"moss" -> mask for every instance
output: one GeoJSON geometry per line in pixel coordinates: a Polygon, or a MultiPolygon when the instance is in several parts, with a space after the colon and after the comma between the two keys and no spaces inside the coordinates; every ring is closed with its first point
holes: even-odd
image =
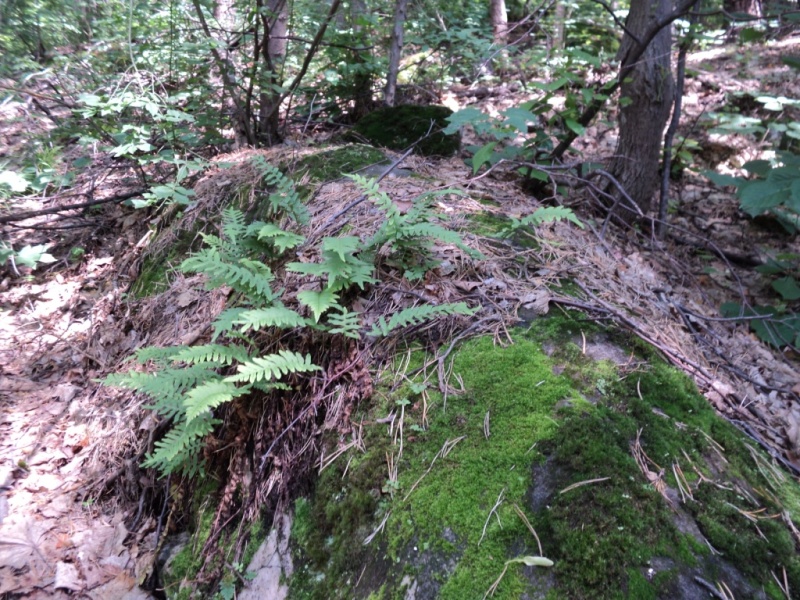
{"type": "Polygon", "coordinates": [[[768,573],[785,566],[792,589],[800,589],[800,567],[791,535],[779,519],[759,519],[758,528],[737,509],[752,510],[747,498],[756,496],[770,515],[780,511],[756,491],[769,488],[777,498],[797,499],[797,484],[771,476],[767,463],[758,463],[739,432],[718,418],[687,377],[620,335],[569,316],[537,320],[528,332],[515,332],[516,344],[502,349],[485,338],[462,345],[455,354],[453,372],[461,375],[467,392],[446,400],[423,383],[422,354],[413,354],[406,372],[411,381],[393,389],[389,383],[363,413],[365,452],[342,458],[322,473],[312,500],[298,502],[293,536],[299,567],[291,587],[293,598],[403,598],[413,581],[418,597],[464,599],[481,598],[513,557],[539,554],[538,545],[514,508],[515,503],[537,531],[545,556],[556,562],[550,570],[511,564],[499,584],[493,598],[545,597],[630,599],[675,597],[697,572],[710,581],[727,580],[733,568],[741,580],[732,582],[738,597],[749,597],[758,588],[779,595],[768,573]],[[680,512],[691,527],[681,524],[665,499],[647,482],[630,450],[637,440],[671,489],[678,489],[671,467],[678,463],[695,490],[695,500],[681,505],[680,512]],[[575,342],[583,331],[590,345],[600,340],[619,343],[624,357],[632,353],[635,367],[589,358],[575,342]],[[406,401],[403,424],[403,452],[376,420],[406,401]],[[398,462],[398,482],[387,482],[387,456],[398,462]],[[388,514],[382,531],[367,547],[361,543],[388,514]],[[603,476],[608,479],[560,493],[567,486],[603,476]],[[447,456],[439,454],[446,441],[458,441],[447,456]],[[580,394],[596,393],[595,404],[579,401],[580,394]],[[703,483],[693,467],[720,486],[703,483]],[[424,393],[427,400],[427,428],[422,419],[424,393]],[[725,556],[712,555],[705,539],[725,556]]]}
{"type": "Polygon", "coordinates": [[[611,598],[628,582],[627,573],[644,566],[655,550],[669,553],[679,543],[678,534],[672,523],[663,499],[651,486],[645,485],[629,447],[641,424],[635,419],[611,409],[600,406],[587,411],[570,410],[554,438],[542,450],[552,452],[550,464],[556,489],[547,499],[547,510],[539,510],[536,516],[545,545],[545,553],[556,561],[554,569],[562,590],[571,598],[611,598]],[[582,486],[565,493],[559,492],[568,486],[598,478],[609,478],[604,481],[582,486]]]}
{"type": "Polygon", "coordinates": [[[376,145],[396,150],[404,150],[419,140],[423,139],[415,148],[415,152],[427,156],[449,156],[458,152],[460,144],[459,134],[445,135],[439,131],[448,125],[447,119],[452,114],[451,110],[443,106],[427,106],[401,105],[403,106],[381,108],[367,115],[356,124],[354,131],[376,145]],[[425,139],[431,128],[432,122],[435,132],[425,139]]]}
{"type": "Polygon", "coordinates": [[[352,144],[316,153],[305,157],[299,161],[292,171],[292,176],[297,182],[307,176],[314,182],[325,182],[340,178],[346,174],[353,173],[365,167],[386,161],[386,156],[374,147],[362,144],[352,144]]]}

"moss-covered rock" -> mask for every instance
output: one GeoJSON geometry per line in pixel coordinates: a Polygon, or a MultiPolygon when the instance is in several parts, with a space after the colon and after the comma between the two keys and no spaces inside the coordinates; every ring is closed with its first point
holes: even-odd
{"type": "Polygon", "coordinates": [[[448,125],[447,118],[452,114],[451,110],[443,106],[428,106],[402,105],[395,107],[384,107],[369,114],[360,120],[354,128],[355,132],[377,146],[398,150],[403,150],[432,131],[430,136],[420,142],[415,149],[417,153],[428,156],[449,156],[458,152],[461,138],[458,134],[446,135],[440,131],[448,125]]]}
{"type": "Polygon", "coordinates": [[[378,164],[386,161],[386,157],[382,152],[371,146],[363,144],[350,144],[340,147],[316,152],[302,158],[294,168],[291,175],[296,180],[303,180],[306,176],[314,183],[331,181],[347,174],[354,173],[368,166],[378,164]]]}
{"type": "MultiPolygon", "coordinates": [[[[488,338],[467,343],[456,353],[453,372],[462,376],[467,393],[445,399],[419,377],[393,391],[390,385],[362,415],[365,451],[343,456],[322,473],[313,496],[298,501],[293,536],[295,573],[290,582],[291,598],[449,598],[461,600],[483,598],[495,581],[494,598],[595,599],[699,598],[708,595],[707,585],[726,584],[737,598],[781,598],[771,573],[786,574],[790,589],[800,589],[800,564],[792,534],[780,515],[794,515],[800,490],[736,429],[716,416],[689,379],[637,344],[586,323],[560,317],[536,322],[529,332],[516,332],[514,346],[498,347],[488,338]],[[527,566],[519,559],[541,556],[553,561],[552,567],[527,566]],[[574,343],[581,330],[587,336],[586,351],[574,343]],[[383,418],[395,414],[390,426],[383,418]]],[[[422,364],[422,355],[415,355],[408,371],[422,364]]]]}

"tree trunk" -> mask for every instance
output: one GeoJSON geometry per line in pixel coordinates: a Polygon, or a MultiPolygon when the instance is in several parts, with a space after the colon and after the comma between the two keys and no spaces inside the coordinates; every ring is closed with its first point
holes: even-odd
{"type": "MultiPolygon", "coordinates": [[[[674,97],[674,82],[671,70],[671,26],[666,26],[657,33],[622,84],[619,117],[619,140],[610,170],[626,193],[621,193],[616,187],[610,192],[615,199],[614,213],[628,221],[649,211],[653,195],[659,184],[659,168],[661,144],[665,125],[669,117],[674,97]]],[[[628,58],[648,31],[670,14],[671,0],[631,0],[631,7],[626,23],[626,31],[618,56],[622,62],[621,72],[625,73],[628,58]]]]}
{"type": "Polygon", "coordinates": [[[261,89],[259,101],[258,136],[261,143],[267,146],[271,146],[281,142],[280,114],[276,104],[280,102],[281,94],[279,89],[282,82],[281,74],[286,53],[289,12],[288,0],[267,0],[262,18],[263,35],[261,50],[264,73],[263,77],[264,83],[261,89]]]}
{"type": "Polygon", "coordinates": [[[555,0],[554,15],[553,49],[564,50],[566,40],[565,33],[566,29],[565,27],[567,16],[567,9],[565,0],[555,0]]]}
{"type": "Polygon", "coordinates": [[[505,0],[490,0],[490,18],[492,26],[494,43],[500,46],[505,46],[508,42],[508,24],[505,0]]]}
{"type": "MultiPolygon", "coordinates": [[[[373,90],[375,76],[368,68],[357,70],[353,77],[352,98],[352,109],[347,112],[351,122],[356,122],[375,109],[376,105],[373,90]]],[[[359,17],[366,14],[368,9],[364,0],[351,0],[350,5],[349,19],[353,34],[352,42],[355,46],[364,47],[371,46],[370,33],[364,26],[359,23],[359,17]]],[[[371,50],[354,49],[352,53],[352,65],[366,64],[372,61],[371,50]]]]}
{"type": "Polygon", "coordinates": [[[404,26],[406,15],[407,0],[396,0],[394,16],[394,24],[390,42],[387,81],[384,94],[384,104],[387,106],[394,106],[396,89],[403,44],[404,26]]]}

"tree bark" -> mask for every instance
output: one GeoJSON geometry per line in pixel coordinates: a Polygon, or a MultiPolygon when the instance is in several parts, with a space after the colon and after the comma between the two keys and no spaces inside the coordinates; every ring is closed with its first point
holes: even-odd
{"type": "Polygon", "coordinates": [[[505,46],[508,42],[508,24],[505,0],[490,0],[490,18],[492,26],[494,43],[500,46],[505,46]]]}
{"type": "Polygon", "coordinates": [[[395,8],[393,29],[390,41],[388,70],[387,75],[387,81],[384,93],[384,104],[387,106],[394,106],[399,68],[403,45],[404,27],[406,16],[407,0],[396,0],[395,8]]]}
{"type": "Polygon", "coordinates": [[[565,26],[567,17],[567,8],[564,0],[556,0],[554,10],[554,21],[553,48],[556,49],[561,50],[565,48],[566,36],[565,34],[566,30],[565,26]]]}
{"type": "MultiPolygon", "coordinates": [[[[627,193],[627,197],[615,190],[611,192],[616,201],[612,210],[628,222],[650,210],[653,195],[659,184],[659,169],[661,142],[674,98],[674,82],[671,69],[671,26],[666,26],[658,32],[621,84],[618,145],[610,170],[621,186],[627,193]]],[[[671,11],[671,0],[631,0],[631,7],[626,23],[626,31],[618,56],[622,64],[621,72],[626,72],[625,66],[630,64],[628,57],[635,54],[645,35],[658,23],[668,17],[671,11]]]]}
{"type": "Polygon", "coordinates": [[[263,33],[261,44],[261,54],[264,72],[264,84],[261,89],[259,98],[258,133],[259,142],[267,146],[271,146],[281,142],[280,120],[279,105],[281,101],[280,86],[282,82],[281,74],[286,53],[289,15],[289,7],[288,0],[267,0],[261,17],[263,33]]]}

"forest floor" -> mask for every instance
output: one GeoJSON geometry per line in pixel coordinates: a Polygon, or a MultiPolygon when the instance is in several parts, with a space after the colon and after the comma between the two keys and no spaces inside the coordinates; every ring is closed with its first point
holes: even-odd
{"type": "MultiPolygon", "coordinates": [[[[177,277],[166,301],[144,313],[142,303],[125,297],[158,216],[149,221],[133,210],[111,202],[81,213],[44,215],[3,227],[5,240],[52,244],[56,262],[33,271],[6,267],[0,286],[0,583],[2,598],[151,598],[137,587],[149,576],[162,527],[156,507],[164,503],[154,483],[134,467],[156,425],[138,398],[99,385],[96,380],[117,369],[131,351],[155,340],[192,336],[193,329],[179,318],[180,309],[192,309],[198,329],[208,322],[209,309],[199,309],[197,293],[177,277]]],[[[584,232],[560,223],[538,232],[553,253],[548,269],[572,277],[581,287],[580,301],[604,318],[610,318],[659,348],[670,361],[687,371],[719,412],[739,425],[796,476],[800,469],[800,357],[765,346],[741,324],[714,320],[726,300],[769,305],[769,284],[753,267],[772,255],[800,252],[800,243],[771,222],[745,219],[733,194],[713,186],[700,175],[686,171],[672,186],[671,233],[663,243],[606,227],[586,213],[587,202],[580,194],[564,199],[590,227],[584,232]]],[[[742,52],[732,46],[693,55],[684,106],[686,127],[682,134],[699,142],[692,152],[709,169],[733,168],[762,155],[764,146],[743,135],[707,133],[700,125],[705,117],[746,91],[800,98],[800,83],[780,61],[781,54],[800,49],[799,38],[742,52]]],[[[491,199],[491,205],[458,205],[458,211],[485,210],[506,216],[530,213],[539,204],[522,191],[510,170],[473,179],[462,159],[442,160],[411,158],[403,165],[444,185],[464,189],[472,198],[491,199]]],[[[34,130],[44,132],[42,119],[24,105],[5,105],[0,131],[0,155],[11,156],[34,130]]],[[[73,190],[92,190],[97,198],[131,191],[136,179],[101,157],[73,190]]],[[[471,97],[469,90],[454,90],[456,101],[495,112],[527,100],[526,94],[497,87],[471,97]]],[[[617,143],[613,126],[601,123],[593,126],[575,147],[588,159],[608,158],[617,143]]],[[[30,197],[23,209],[38,209],[75,202],[75,197],[57,193],[50,199],[30,197]]],[[[389,178],[384,185],[397,202],[408,198],[404,183],[389,178]]],[[[511,308],[518,310],[529,300],[519,293],[511,308]]],[[[466,282],[478,286],[499,285],[488,281],[466,282]]]]}

